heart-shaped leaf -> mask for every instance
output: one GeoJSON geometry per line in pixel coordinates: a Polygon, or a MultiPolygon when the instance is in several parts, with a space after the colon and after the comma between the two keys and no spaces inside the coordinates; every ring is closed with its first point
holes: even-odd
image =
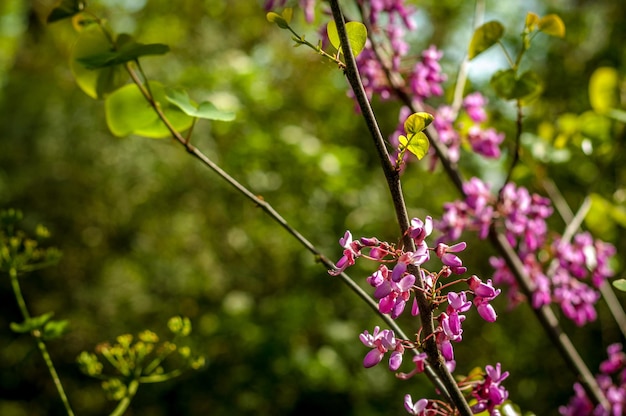
{"type": "Polygon", "coordinates": [[[405,131],[407,135],[414,134],[421,132],[427,127],[431,124],[434,119],[433,115],[425,112],[418,112],[411,115],[405,120],[404,127],[405,131]]]}
{"type": "Polygon", "coordinates": [[[403,135],[399,136],[400,148],[401,152],[405,149],[416,156],[418,160],[421,160],[427,153],[429,149],[429,141],[427,137],[423,132],[421,132],[414,134],[409,134],[408,137],[403,135]]]}
{"type": "Polygon", "coordinates": [[[485,23],[475,30],[469,46],[468,56],[470,60],[472,59],[496,43],[504,35],[504,26],[500,23],[496,21],[491,21],[485,23]]]}
{"type": "Polygon", "coordinates": [[[558,15],[554,14],[549,14],[541,18],[538,23],[538,29],[543,32],[551,36],[562,38],[565,36],[565,26],[563,21],[558,15]]]}
{"type": "Polygon", "coordinates": [[[182,89],[168,89],[166,92],[167,100],[182,110],[185,114],[194,117],[213,120],[226,121],[233,121],[236,115],[232,112],[219,110],[210,102],[206,101],[196,105],[190,98],[187,92],[182,89]]]}
{"type": "MultiPolygon", "coordinates": [[[[129,84],[119,89],[107,97],[105,104],[105,109],[107,124],[113,134],[120,137],[133,134],[151,138],[161,138],[169,136],[170,132],[135,84],[129,84]]],[[[149,85],[154,98],[173,127],[179,132],[190,128],[193,122],[193,118],[187,115],[176,106],[170,103],[166,97],[165,90],[162,84],[152,81],[149,85]]]]}
{"type": "Polygon", "coordinates": [[[136,42],[127,35],[120,35],[117,42],[118,46],[118,50],[109,50],[104,52],[83,57],[76,59],[88,69],[92,69],[103,68],[124,63],[135,60],[142,56],[153,55],[160,55],[169,52],[169,46],[164,44],[144,44],[136,42]],[[119,42],[121,37],[124,42],[119,42]]]}
{"type": "MultiPolygon", "coordinates": [[[[364,48],[367,40],[367,30],[364,24],[359,22],[354,21],[346,23],[346,30],[351,49],[356,58],[364,48]]],[[[343,54],[340,41],[335,22],[332,19],[327,26],[327,34],[332,45],[343,54]]]]}
{"type": "Polygon", "coordinates": [[[490,81],[493,88],[500,97],[508,100],[517,99],[525,101],[531,100],[541,93],[543,88],[541,80],[537,74],[532,71],[528,71],[517,77],[513,69],[501,70],[495,73],[490,81]]]}
{"type": "Polygon", "coordinates": [[[626,292],[626,279],[618,279],[614,281],[613,280],[612,284],[615,288],[621,291],[626,292]]]}
{"type": "Polygon", "coordinates": [[[87,69],[84,64],[79,61],[84,58],[97,55],[111,53],[113,46],[100,27],[96,24],[92,24],[87,26],[82,30],[71,54],[70,65],[71,70],[79,87],[88,95],[93,98],[100,99],[124,85],[128,79],[128,75],[123,67],[119,65],[113,65],[97,69],[87,69]]]}

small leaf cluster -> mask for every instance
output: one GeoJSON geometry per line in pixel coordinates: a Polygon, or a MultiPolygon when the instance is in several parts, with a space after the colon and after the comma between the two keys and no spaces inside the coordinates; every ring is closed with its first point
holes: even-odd
{"type": "Polygon", "coordinates": [[[135,336],[128,334],[124,334],[117,337],[114,343],[103,343],[96,346],[95,353],[84,351],[78,356],[77,361],[82,372],[87,375],[102,380],[102,387],[109,399],[119,401],[134,394],[138,384],[162,382],[177,377],[185,370],[190,368],[197,370],[204,366],[205,361],[203,356],[194,355],[190,347],[185,345],[180,345],[180,341],[190,335],[192,328],[190,320],[185,317],[175,316],[168,321],[168,328],[173,335],[173,339],[160,342],[159,335],[146,329],[135,336]],[[163,363],[169,358],[171,362],[175,356],[183,362],[176,368],[166,371],[163,363]],[[111,369],[110,374],[104,374],[107,369],[111,369]]]}
{"type": "MultiPolygon", "coordinates": [[[[294,31],[290,24],[293,13],[292,8],[285,8],[281,14],[273,12],[268,12],[266,16],[267,20],[271,23],[275,23],[281,29],[288,30],[293,34],[292,39],[295,43],[295,47],[303,45],[307,46],[338,64],[339,68],[345,68],[345,64],[338,56],[343,54],[341,43],[335,22],[332,19],[327,25],[327,35],[331,44],[338,53],[334,56],[323,50],[321,39],[316,46],[306,40],[304,35],[300,35],[294,31]]],[[[346,24],[346,30],[348,39],[352,52],[355,57],[359,55],[365,47],[367,39],[367,28],[363,23],[354,21],[346,24]]]]}
{"type": "Polygon", "coordinates": [[[11,330],[17,333],[31,333],[37,338],[41,338],[45,340],[50,340],[59,338],[66,333],[69,321],[65,320],[54,320],[50,319],[54,316],[54,312],[49,312],[39,316],[29,318],[20,323],[11,322],[10,325],[11,330]]]}
{"type": "Polygon", "coordinates": [[[418,112],[409,116],[404,123],[404,127],[406,135],[400,135],[399,140],[400,144],[397,162],[397,166],[399,166],[407,150],[414,155],[420,160],[426,155],[429,149],[429,139],[423,131],[431,124],[434,119],[433,115],[425,112],[418,112]]]}
{"type": "Polygon", "coordinates": [[[210,102],[206,101],[199,104],[189,98],[187,93],[179,89],[170,89],[155,81],[148,80],[141,68],[139,59],[147,56],[162,55],[170,51],[169,46],[161,43],[145,44],[137,41],[129,34],[116,34],[107,26],[106,22],[85,10],[86,5],[84,1],[62,0],[48,17],[48,23],[71,18],[80,35],[71,53],[70,67],[77,84],[86,94],[95,99],[104,99],[107,124],[111,132],[118,137],[134,134],[151,138],[161,138],[171,136],[172,130],[183,131],[191,129],[197,119],[232,121],[235,116],[233,112],[219,110],[210,102]],[[130,77],[134,83],[127,85],[130,77]],[[152,105],[146,107],[146,101],[152,105]]]}
{"type": "Polygon", "coordinates": [[[541,79],[534,71],[530,70],[519,74],[519,65],[523,56],[530,46],[532,39],[540,32],[556,37],[563,38],[565,34],[565,25],[559,16],[550,14],[540,18],[536,13],[528,12],[525,22],[525,26],[521,34],[522,40],[522,45],[515,60],[511,59],[501,42],[504,32],[504,27],[500,22],[494,21],[486,22],[475,30],[469,46],[468,58],[471,60],[497,43],[502,47],[510,65],[509,69],[497,71],[491,78],[491,85],[500,97],[509,100],[518,100],[522,102],[528,102],[540,95],[543,89],[541,79]]]}

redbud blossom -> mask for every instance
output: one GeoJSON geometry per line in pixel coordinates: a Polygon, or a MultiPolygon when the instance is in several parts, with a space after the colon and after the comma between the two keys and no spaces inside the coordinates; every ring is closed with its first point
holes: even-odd
{"type": "Polygon", "coordinates": [[[405,394],[404,404],[405,408],[409,414],[414,415],[421,416],[425,416],[425,411],[428,405],[428,400],[423,398],[418,400],[417,402],[413,403],[412,398],[410,394],[405,394]]]}

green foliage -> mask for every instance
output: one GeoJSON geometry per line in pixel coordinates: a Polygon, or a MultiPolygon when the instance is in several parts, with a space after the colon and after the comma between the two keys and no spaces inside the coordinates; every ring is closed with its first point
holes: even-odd
{"type": "Polygon", "coordinates": [[[123,66],[119,65],[111,65],[96,69],[86,67],[82,60],[100,56],[106,56],[114,53],[111,50],[113,45],[111,39],[100,25],[94,24],[89,24],[82,30],[73,50],[70,60],[70,67],[78,85],[86,94],[93,98],[104,98],[111,93],[119,88],[127,82],[128,76],[123,66]]]}
{"type": "Polygon", "coordinates": [[[277,24],[278,27],[282,29],[288,29],[292,18],[293,12],[293,8],[285,8],[280,15],[274,12],[268,12],[266,17],[269,22],[277,24]]]}
{"type": "Polygon", "coordinates": [[[485,23],[476,29],[473,35],[469,46],[468,57],[471,60],[484,51],[488,49],[499,41],[502,37],[504,33],[504,27],[499,21],[492,21],[485,23]]]}
{"type": "Polygon", "coordinates": [[[565,38],[565,26],[563,21],[558,15],[554,14],[550,14],[540,18],[537,22],[537,29],[542,32],[548,35],[561,38],[565,38]]]}
{"type": "Polygon", "coordinates": [[[77,14],[83,10],[85,6],[85,2],[81,0],[60,0],[55,8],[50,13],[47,18],[47,22],[50,23],[67,18],[71,17],[77,14]]]}
{"type": "MultiPolygon", "coordinates": [[[[110,400],[121,401],[126,398],[132,398],[140,384],[163,382],[179,376],[188,368],[198,370],[204,365],[205,360],[203,356],[193,354],[191,349],[187,346],[179,344],[191,333],[191,324],[189,319],[185,317],[173,317],[168,322],[168,326],[175,336],[172,340],[159,342],[158,334],[148,330],[142,331],[135,336],[128,334],[118,335],[114,344],[104,343],[97,346],[95,354],[84,351],[79,354],[77,362],[81,370],[87,375],[100,379],[102,387],[110,400]],[[166,362],[179,361],[173,368],[167,368],[166,362]]],[[[120,412],[128,406],[128,402],[124,401],[120,403],[120,412]]]]}
{"type": "Polygon", "coordinates": [[[541,80],[537,74],[531,70],[525,72],[518,76],[514,69],[497,71],[491,78],[491,84],[497,94],[502,98],[509,100],[519,100],[524,102],[528,102],[540,95],[543,89],[541,80]]]}
{"type": "Polygon", "coordinates": [[[406,135],[400,135],[399,138],[400,145],[398,161],[402,160],[405,149],[406,150],[413,154],[420,160],[427,154],[429,147],[429,141],[427,137],[423,132],[432,122],[434,118],[431,114],[422,112],[411,114],[404,123],[404,127],[406,135]]]}
{"type": "Polygon", "coordinates": [[[186,91],[182,89],[173,89],[166,89],[166,97],[168,101],[176,106],[186,114],[193,117],[212,120],[231,121],[235,119],[235,114],[232,112],[218,110],[215,105],[208,101],[205,101],[199,104],[193,102],[186,91]]]}
{"type": "MultiPolygon", "coordinates": [[[[145,95],[137,85],[129,84],[110,94],[105,101],[106,122],[111,132],[118,137],[134,134],[151,138],[162,138],[170,136],[171,132],[147,101],[145,95]]],[[[174,129],[181,131],[191,128],[194,119],[181,111],[178,105],[174,105],[167,97],[165,88],[161,83],[154,81],[149,82],[151,96],[168,119],[174,129]]]]}
{"type": "Polygon", "coordinates": [[[170,50],[167,45],[158,43],[154,44],[144,44],[134,41],[131,36],[124,34],[120,34],[115,41],[115,50],[111,50],[101,53],[81,57],[75,59],[88,70],[98,69],[123,64],[132,61],[136,61],[139,57],[151,55],[161,55],[166,53],[170,50]]]}
{"type": "Polygon", "coordinates": [[[626,279],[618,279],[614,281],[613,280],[612,284],[615,288],[623,292],[626,292],[626,279]]]}
{"type": "MultiPolygon", "coordinates": [[[[347,22],[345,26],[351,50],[354,56],[358,56],[365,46],[367,39],[367,30],[364,24],[360,22],[352,21],[354,22],[347,22]]],[[[332,19],[327,25],[327,34],[330,42],[336,50],[343,54],[341,43],[335,22],[332,19]]]]}
{"type": "MultiPolygon", "coordinates": [[[[68,363],[96,339],[115,339],[115,334],[140,331],[177,314],[189,316],[194,322],[194,341],[207,357],[206,371],[194,372],[176,382],[147,387],[133,404],[133,413],[161,416],[175,409],[178,415],[296,414],[314,406],[325,414],[391,415],[402,411],[397,391],[409,385],[392,378],[385,368],[370,374],[361,368],[363,349],[357,341],[359,331],[380,323],[347,291],[260,213],[167,141],[113,140],[106,128],[101,104],[88,99],[67,78],[68,48],[75,37],[60,23],[38,32],[36,22],[15,34],[17,48],[4,59],[0,119],[5,129],[0,154],[0,205],[25,208],[31,218],[51,224],[56,244],[64,249],[63,267],[42,270],[25,278],[34,311],[60,310],[72,323],[72,341],[54,345],[60,361],[68,363]]],[[[340,254],[335,239],[348,228],[363,228],[363,234],[395,237],[386,190],[381,186],[377,163],[363,140],[367,133],[357,121],[340,72],[314,54],[292,49],[267,21],[260,10],[245,2],[217,0],[206,3],[153,0],[146,2],[106,2],[119,27],[147,43],[168,43],[175,51],[164,59],[147,59],[144,65],[151,79],[185,87],[195,99],[238,111],[238,121],[231,123],[196,123],[194,137],[225,167],[270,202],[328,254],[340,254]]],[[[524,150],[518,172],[524,184],[542,193],[541,180],[551,175],[573,208],[591,190],[622,208],[623,164],[618,161],[620,126],[607,118],[584,135],[579,129],[589,105],[585,85],[596,62],[609,62],[621,74],[625,67],[619,54],[625,34],[622,3],[604,0],[576,5],[570,0],[552,7],[568,22],[567,42],[542,42],[524,63],[537,70],[548,89],[525,110],[526,139],[545,121],[554,135],[537,134],[534,143],[548,143],[547,156],[561,160],[532,163],[530,148],[524,150]],[[567,112],[576,117],[576,134],[567,137],[556,122],[567,112]],[[580,151],[583,138],[593,139],[594,151],[590,156],[580,151]],[[598,136],[614,149],[601,157],[598,136]],[[554,147],[558,137],[571,140],[554,147]],[[598,20],[606,30],[597,31],[598,20]]],[[[498,329],[467,327],[466,332],[477,330],[485,341],[481,348],[455,348],[459,361],[479,365],[498,355],[512,373],[506,383],[522,408],[549,415],[572,394],[568,371],[549,349],[527,307],[509,313],[501,303],[498,329]]],[[[48,375],[29,354],[32,342],[11,332],[7,321],[0,336],[1,414],[49,414],[57,409],[50,389],[31,391],[48,375]]],[[[418,27],[419,43],[440,45],[447,52],[459,51],[457,39],[466,36],[473,2],[442,0],[419,3],[433,22],[418,27]]],[[[409,165],[403,178],[411,215],[438,214],[443,203],[458,195],[437,170],[427,174],[420,164],[409,165]]],[[[80,415],[101,415],[107,404],[84,376],[64,373],[80,415]]],[[[526,11],[521,3],[495,3],[489,6],[507,28],[515,27],[526,11]]],[[[605,358],[597,337],[574,330],[585,357],[598,363],[605,358]]],[[[488,88],[481,88],[489,97],[497,129],[510,133],[511,117],[488,88]]],[[[379,105],[376,113],[385,132],[394,130],[398,109],[379,105]]],[[[481,276],[490,276],[484,251],[467,256],[481,276]]],[[[497,179],[499,168],[466,163],[461,166],[468,175],[483,171],[497,179]]],[[[614,222],[611,234],[623,253],[625,242],[623,227],[614,222]]],[[[591,325],[605,340],[616,336],[615,326],[591,325]]],[[[428,392],[424,378],[413,379],[410,392],[428,392]]],[[[26,22],[31,10],[26,6],[12,13],[15,19],[26,22]]],[[[4,301],[2,317],[15,315],[14,304],[4,301]]],[[[469,75],[475,88],[484,87],[481,76],[469,75]]],[[[443,62],[453,74],[455,58],[443,62]]],[[[36,1],[32,5],[40,15],[47,13],[36,1]]],[[[365,276],[372,271],[362,268],[354,276],[365,276]]],[[[129,78],[120,65],[122,84],[129,78]]],[[[520,38],[504,38],[509,46],[520,38]]]]}

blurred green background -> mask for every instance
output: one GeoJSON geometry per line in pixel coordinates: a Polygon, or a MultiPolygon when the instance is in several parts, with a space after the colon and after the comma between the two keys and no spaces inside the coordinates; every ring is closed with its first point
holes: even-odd
{"type": "MultiPolygon", "coordinates": [[[[98,383],[78,372],[75,356],[119,334],[149,329],[165,335],[167,318],[179,314],[192,318],[194,347],[208,358],[206,367],[170,382],[141,387],[128,415],[305,415],[309,414],[382,415],[403,414],[403,396],[435,397],[424,377],[399,382],[383,366],[365,371],[361,364],[365,350],[357,334],[382,322],[270,219],[169,139],[115,138],[107,131],[102,102],[92,100],[76,87],[67,63],[76,34],[68,21],[44,25],[53,1],[3,0],[0,7],[0,207],[24,210],[27,228],[43,222],[52,232],[52,243],[65,253],[59,265],[22,278],[23,289],[33,315],[56,310],[56,318],[71,321],[70,333],[49,346],[77,415],[107,415],[114,404],[105,400],[98,383]]],[[[273,205],[288,221],[332,259],[340,258],[338,239],[347,228],[355,234],[397,241],[397,227],[384,181],[362,120],[355,113],[341,71],[306,48],[293,49],[289,35],[266,21],[261,1],[97,0],[88,4],[118,32],[132,33],[141,43],[162,42],[171,46],[170,54],[142,60],[145,72],[167,85],[185,87],[196,101],[209,100],[238,114],[235,122],[199,122],[192,142],[240,181],[273,205]]],[[[505,23],[507,46],[517,47],[526,12],[558,13],[568,27],[564,41],[540,35],[523,64],[540,72],[547,90],[526,112],[522,163],[515,180],[544,195],[544,180],[551,177],[574,210],[592,192],[605,202],[604,208],[594,205],[596,221],[587,225],[625,253],[623,219],[626,189],[623,125],[591,112],[586,85],[597,66],[614,67],[623,78],[626,59],[625,4],[611,0],[556,0],[523,2],[486,2],[486,20],[497,19],[505,23]]],[[[455,346],[460,374],[496,361],[512,373],[506,384],[514,402],[539,415],[554,414],[571,396],[574,379],[525,304],[509,312],[501,298],[498,325],[483,325],[474,313],[465,321],[465,341],[455,346]]],[[[31,338],[11,333],[9,323],[20,319],[7,276],[0,279],[0,415],[63,415],[54,387],[31,338]]],[[[443,62],[449,91],[471,35],[474,1],[442,0],[419,2],[416,31],[411,36],[413,55],[432,43],[446,50],[443,62]]],[[[403,177],[410,216],[440,216],[443,203],[458,196],[441,172],[428,173],[422,164],[411,165],[403,177]]],[[[515,128],[511,104],[496,99],[487,83],[492,73],[505,65],[495,48],[472,63],[468,88],[482,90],[489,97],[494,125],[511,137],[515,128]]],[[[593,372],[604,358],[606,345],[621,338],[602,301],[599,320],[583,329],[564,323],[593,372]]],[[[490,246],[471,242],[464,258],[471,271],[488,279],[490,246]]],[[[463,172],[496,180],[502,177],[502,164],[482,162],[464,153],[463,172]]],[[[374,102],[383,131],[392,132],[397,122],[398,103],[374,102]]],[[[315,25],[306,25],[299,11],[293,23],[315,44],[317,27],[328,18],[319,12],[315,25]]],[[[364,261],[349,272],[361,284],[375,266],[364,261]]],[[[418,329],[410,319],[402,320],[409,334],[418,329]]],[[[555,214],[552,225],[559,232],[565,225],[555,214]]]]}

